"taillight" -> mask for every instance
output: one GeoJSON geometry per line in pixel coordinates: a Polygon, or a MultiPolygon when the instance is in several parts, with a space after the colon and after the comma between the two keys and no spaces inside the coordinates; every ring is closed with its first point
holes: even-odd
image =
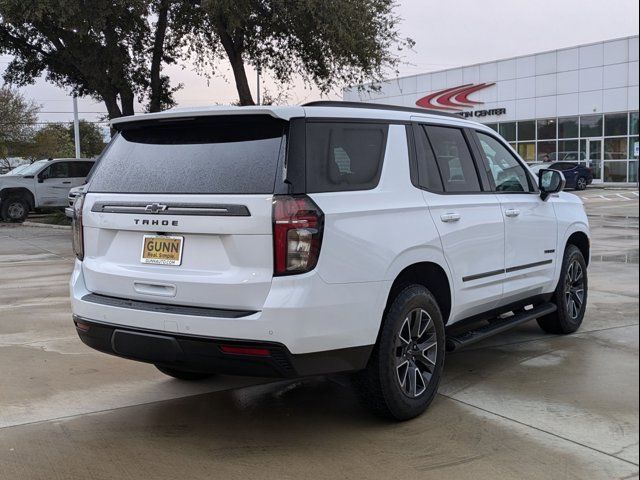
{"type": "Polygon", "coordinates": [[[273,202],[274,275],[281,275],[297,274],[310,271],[316,266],[320,252],[323,230],[323,212],[308,196],[275,195],[273,202]]]}
{"type": "Polygon", "coordinates": [[[73,250],[76,256],[79,260],[83,260],[84,256],[83,231],[82,210],[84,199],[84,195],[78,195],[74,203],[73,210],[72,228],[73,232],[72,240],[73,250]]]}

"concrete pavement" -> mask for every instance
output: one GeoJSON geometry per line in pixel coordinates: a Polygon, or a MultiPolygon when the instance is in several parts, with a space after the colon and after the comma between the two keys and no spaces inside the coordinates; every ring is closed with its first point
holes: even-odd
{"type": "Polygon", "coordinates": [[[67,284],[73,258],[68,231],[0,224],[0,479],[112,479],[299,478],[519,478],[589,479],[638,478],[638,239],[637,200],[585,200],[594,230],[589,306],[583,328],[576,334],[564,337],[543,334],[534,322],[448,356],[439,396],[425,415],[401,425],[382,421],[362,410],[344,377],[271,382],[259,379],[222,377],[189,385],[166,377],[150,366],[111,357],[88,349],[77,338],[70,318],[67,284]]]}

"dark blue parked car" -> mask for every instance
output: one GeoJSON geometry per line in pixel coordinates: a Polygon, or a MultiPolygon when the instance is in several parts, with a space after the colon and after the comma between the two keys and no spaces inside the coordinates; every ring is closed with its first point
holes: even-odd
{"type": "Polygon", "coordinates": [[[559,162],[538,164],[531,167],[531,171],[537,176],[540,169],[555,169],[563,172],[566,180],[566,188],[572,188],[578,190],[582,190],[586,189],[587,185],[591,184],[593,180],[593,176],[591,168],[585,166],[585,165],[573,162],[561,161],[559,162]]]}
{"type": "Polygon", "coordinates": [[[556,162],[551,164],[548,168],[562,171],[566,180],[566,188],[573,188],[577,190],[582,190],[586,189],[587,185],[591,184],[593,180],[592,169],[582,164],[571,162],[556,162]]]}

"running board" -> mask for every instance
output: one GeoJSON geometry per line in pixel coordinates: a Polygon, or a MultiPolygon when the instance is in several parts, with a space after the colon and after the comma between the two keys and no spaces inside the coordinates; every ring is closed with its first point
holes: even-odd
{"type": "Polygon", "coordinates": [[[516,326],[557,311],[557,306],[552,303],[546,303],[530,309],[505,318],[499,318],[479,328],[462,333],[457,335],[447,336],[446,343],[446,350],[450,352],[458,350],[466,346],[477,342],[510,329],[516,326]]]}

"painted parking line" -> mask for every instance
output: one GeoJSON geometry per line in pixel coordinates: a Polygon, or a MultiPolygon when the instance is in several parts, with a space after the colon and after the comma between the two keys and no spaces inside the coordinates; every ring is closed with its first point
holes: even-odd
{"type": "Polygon", "coordinates": [[[637,197],[640,196],[638,191],[633,192],[615,193],[589,195],[582,197],[583,201],[610,201],[614,200],[619,201],[637,201],[637,197]]]}

